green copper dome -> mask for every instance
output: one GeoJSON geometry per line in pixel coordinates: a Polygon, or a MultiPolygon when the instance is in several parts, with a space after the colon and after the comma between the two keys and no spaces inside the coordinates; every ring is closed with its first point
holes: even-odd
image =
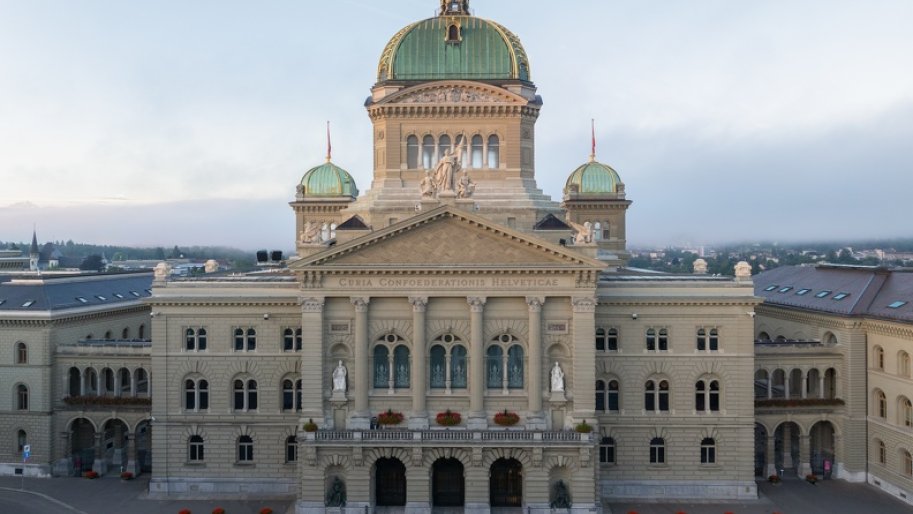
{"type": "Polygon", "coordinates": [[[607,165],[592,160],[579,167],[571,174],[566,183],[565,192],[570,192],[574,188],[577,193],[584,194],[594,194],[617,193],[618,187],[622,182],[618,174],[614,169],[607,165]]]}
{"type": "Polygon", "coordinates": [[[528,57],[517,36],[495,22],[463,14],[453,15],[448,14],[424,20],[405,27],[392,38],[384,49],[378,68],[378,82],[395,80],[412,81],[459,79],[464,80],[512,80],[531,81],[528,57]]]}
{"type": "Polygon", "coordinates": [[[308,171],[301,180],[301,192],[304,197],[347,197],[356,198],[359,194],[354,180],[349,173],[329,161],[308,171]]]}

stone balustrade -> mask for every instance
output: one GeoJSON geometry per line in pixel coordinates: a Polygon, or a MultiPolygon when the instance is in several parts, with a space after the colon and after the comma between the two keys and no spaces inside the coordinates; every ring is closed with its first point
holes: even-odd
{"type": "Polygon", "coordinates": [[[536,431],[514,430],[467,430],[463,429],[429,430],[382,429],[378,430],[363,430],[341,431],[325,430],[305,433],[304,440],[309,443],[326,444],[387,443],[415,442],[420,443],[436,443],[447,442],[491,445],[491,443],[559,445],[563,444],[578,445],[582,443],[586,445],[595,443],[596,435],[589,433],[580,433],[572,431],[536,431]]]}

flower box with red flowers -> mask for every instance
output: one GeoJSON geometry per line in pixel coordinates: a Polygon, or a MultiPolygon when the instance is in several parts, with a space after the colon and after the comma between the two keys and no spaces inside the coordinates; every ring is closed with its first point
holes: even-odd
{"type": "Polygon", "coordinates": [[[134,475],[133,473],[128,471],[125,471],[120,474],[120,478],[125,481],[134,479],[134,475]]]}
{"type": "Polygon", "coordinates": [[[404,417],[402,413],[393,411],[389,409],[386,411],[381,413],[377,416],[377,420],[378,424],[386,426],[398,425],[403,422],[404,417]]]}
{"type": "Polygon", "coordinates": [[[93,471],[86,471],[83,476],[88,479],[96,479],[100,476],[97,472],[93,471]]]}
{"type": "Polygon", "coordinates": [[[225,514],[226,512],[224,508],[220,507],[217,507],[212,510],[212,514],[225,514]]]}
{"type": "Polygon", "coordinates": [[[494,422],[498,425],[503,426],[511,426],[515,425],[519,422],[519,418],[518,414],[509,411],[505,409],[504,411],[499,413],[495,414],[494,418],[494,422]]]}
{"type": "Polygon", "coordinates": [[[461,420],[461,416],[458,412],[454,412],[448,409],[446,411],[438,413],[436,416],[436,421],[438,425],[445,426],[454,426],[460,424],[461,420]]]}

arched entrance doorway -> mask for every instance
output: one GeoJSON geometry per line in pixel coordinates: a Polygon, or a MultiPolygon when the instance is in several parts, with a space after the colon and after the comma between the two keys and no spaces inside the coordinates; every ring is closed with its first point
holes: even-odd
{"type": "Polygon", "coordinates": [[[404,464],[400,460],[393,458],[381,458],[375,464],[375,501],[377,506],[406,506],[406,472],[404,464]]]}
{"type": "Polygon", "coordinates": [[[76,475],[92,469],[95,457],[95,427],[88,419],[82,418],[78,418],[71,423],[70,428],[70,437],[72,452],[71,457],[73,465],[73,470],[76,475]]]}
{"type": "Polygon", "coordinates": [[[755,436],[755,458],[754,463],[755,476],[763,477],[766,473],[767,464],[766,459],[767,454],[768,438],[767,430],[765,426],[759,423],[756,423],[754,432],[755,436]]]}
{"type": "Polygon", "coordinates": [[[105,460],[111,468],[118,471],[127,469],[127,463],[128,459],[127,450],[127,435],[129,432],[127,425],[122,421],[118,419],[111,419],[104,424],[102,441],[105,460]]]}
{"type": "Polygon", "coordinates": [[[829,461],[829,471],[833,472],[833,468],[836,462],[835,451],[835,431],[833,425],[828,421],[821,421],[812,426],[810,433],[810,456],[812,472],[820,476],[830,477],[825,472],[825,461],[829,461]]]}
{"type": "Polygon", "coordinates": [[[464,507],[465,497],[464,466],[459,460],[453,458],[436,460],[432,468],[432,505],[436,507],[464,507]]]}
{"type": "Polygon", "coordinates": [[[490,503],[491,507],[521,507],[523,495],[522,488],[523,477],[522,476],[522,464],[515,459],[506,459],[502,458],[495,461],[490,468],[490,503]]]}
{"type": "Polygon", "coordinates": [[[800,428],[795,422],[784,422],[779,425],[775,431],[775,464],[779,474],[796,474],[799,465],[800,447],[800,428]]]}
{"type": "MultiPolygon", "coordinates": [[[[150,473],[152,469],[151,440],[151,425],[148,419],[137,424],[133,438],[135,438],[136,464],[137,469],[142,473],[150,473]]],[[[135,458],[132,456],[128,456],[129,459],[135,458]]]]}

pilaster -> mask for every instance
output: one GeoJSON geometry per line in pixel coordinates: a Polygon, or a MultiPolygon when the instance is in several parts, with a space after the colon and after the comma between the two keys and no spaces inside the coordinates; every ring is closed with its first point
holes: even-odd
{"type": "Polygon", "coordinates": [[[572,297],[573,315],[573,371],[572,384],[565,383],[565,389],[573,391],[574,413],[575,423],[587,419],[595,421],[595,313],[597,302],[596,297],[572,297]]]}
{"type": "Polygon", "coordinates": [[[301,419],[302,424],[311,419],[322,427],[324,422],[323,397],[322,391],[324,390],[323,381],[324,372],[323,367],[323,323],[324,297],[307,297],[301,299],[302,333],[301,372],[302,385],[303,391],[320,391],[322,394],[302,394],[301,419]]]}
{"type": "Polygon", "coordinates": [[[528,339],[529,369],[528,412],[526,425],[528,429],[537,430],[546,430],[546,420],[543,412],[542,393],[543,395],[542,378],[543,369],[542,360],[542,343],[541,339],[542,323],[542,308],[545,302],[545,297],[526,297],[528,308],[528,339]]]}
{"type": "Polygon", "coordinates": [[[409,301],[413,308],[413,327],[412,390],[413,394],[412,403],[412,413],[408,423],[409,429],[420,430],[428,429],[429,425],[426,403],[426,371],[427,367],[426,350],[427,346],[426,337],[426,313],[428,301],[428,297],[410,297],[409,301]]]}
{"type": "Polygon", "coordinates": [[[467,301],[470,307],[470,411],[467,423],[468,429],[486,429],[488,424],[484,403],[485,380],[484,371],[484,340],[483,333],[485,297],[468,297],[467,301]]]}
{"type": "Polygon", "coordinates": [[[370,298],[366,297],[354,297],[350,299],[354,307],[355,315],[355,328],[354,332],[355,348],[355,362],[354,371],[355,379],[351,385],[354,389],[355,394],[354,411],[348,423],[350,429],[368,429],[370,424],[369,398],[370,382],[369,364],[370,360],[369,351],[368,319],[370,298]]]}

